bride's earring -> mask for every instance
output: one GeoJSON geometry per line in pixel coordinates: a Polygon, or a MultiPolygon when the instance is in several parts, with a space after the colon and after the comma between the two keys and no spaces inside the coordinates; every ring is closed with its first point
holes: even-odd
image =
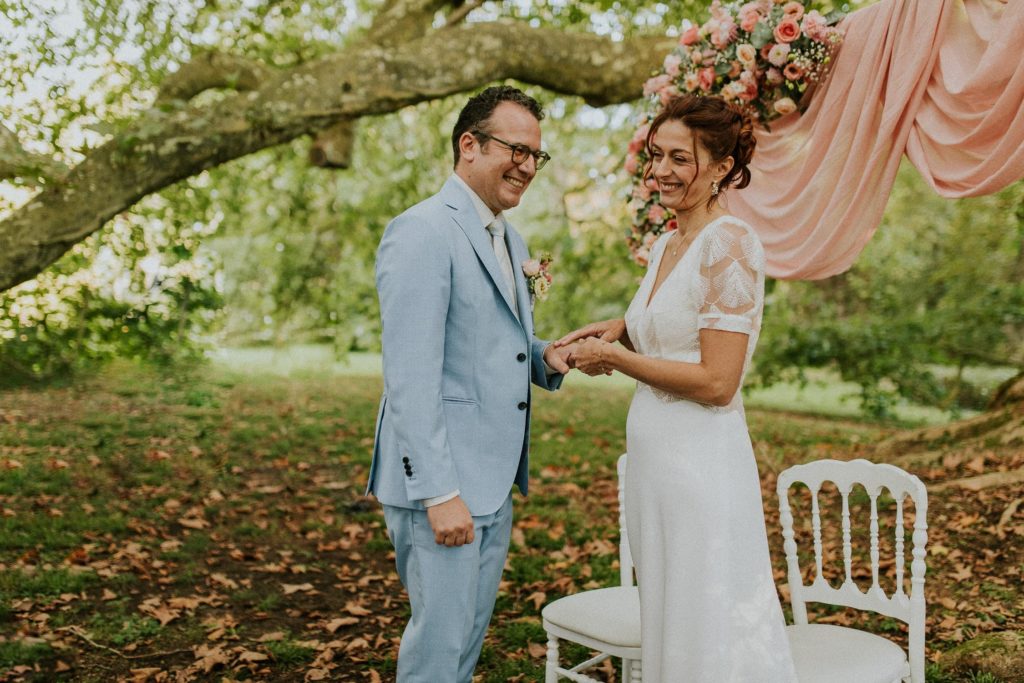
{"type": "Polygon", "coordinates": [[[712,196],[717,196],[720,191],[719,182],[716,180],[711,183],[712,193],[711,191],[712,196]]]}

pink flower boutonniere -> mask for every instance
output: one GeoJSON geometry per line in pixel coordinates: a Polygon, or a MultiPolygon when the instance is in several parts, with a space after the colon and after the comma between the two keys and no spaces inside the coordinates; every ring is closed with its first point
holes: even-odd
{"type": "Polygon", "coordinates": [[[543,301],[548,295],[552,281],[552,277],[548,270],[552,258],[550,254],[544,252],[540,259],[530,259],[523,261],[522,266],[525,277],[526,276],[531,298],[531,304],[533,300],[539,300],[543,301]]]}

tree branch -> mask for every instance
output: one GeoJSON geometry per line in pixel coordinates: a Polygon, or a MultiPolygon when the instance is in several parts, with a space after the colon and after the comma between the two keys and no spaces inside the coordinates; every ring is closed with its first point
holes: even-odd
{"type": "Polygon", "coordinates": [[[171,112],[150,110],[136,123],[92,152],[59,183],[48,187],[0,224],[0,291],[31,278],[77,243],[145,196],[221,163],[325,129],[344,120],[393,112],[410,105],[463,92],[509,78],[543,86],[560,93],[578,95],[595,105],[632,101],[640,96],[641,85],[675,43],[670,37],[641,37],[619,42],[601,36],[529,26],[518,22],[491,22],[450,28],[443,41],[431,35],[393,47],[364,43],[292,69],[271,72],[254,91],[232,95],[202,107],[190,105],[171,112]]]}
{"type": "Polygon", "coordinates": [[[155,102],[160,104],[174,100],[188,101],[203,91],[213,88],[230,88],[240,91],[250,91],[258,89],[274,72],[265,65],[256,61],[215,51],[208,51],[197,54],[194,59],[166,78],[161,86],[155,102]]]}
{"type": "Polygon", "coordinates": [[[430,30],[435,13],[447,5],[460,4],[451,0],[387,0],[382,8],[376,13],[368,33],[368,39],[380,45],[391,46],[398,45],[421,38],[430,30]]]}
{"type": "Polygon", "coordinates": [[[68,172],[68,167],[57,160],[48,156],[29,152],[22,147],[15,133],[0,123],[0,180],[4,180],[17,178],[36,185],[39,177],[55,178],[62,176],[68,172]]]}

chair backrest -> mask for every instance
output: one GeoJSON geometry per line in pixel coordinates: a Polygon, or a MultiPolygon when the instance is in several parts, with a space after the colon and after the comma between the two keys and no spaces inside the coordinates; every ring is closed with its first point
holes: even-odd
{"type": "Polygon", "coordinates": [[[861,459],[850,461],[822,460],[791,467],[779,474],[777,488],[794,621],[798,624],[807,624],[806,602],[820,602],[873,611],[908,623],[909,662],[913,681],[924,680],[924,638],[925,616],[924,583],[927,534],[927,492],[919,478],[889,464],[878,464],[861,459]],[[839,588],[833,588],[822,574],[823,557],[821,519],[818,494],[825,482],[834,483],[842,500],[842,554],[845,577],[839,588]],[[866,592],[862,592],[852,578],[852,560],[850,492],[857,483],[862,485],[870,500],[870,556],[872,583],[866,592]],[[788,491],[797,481],[805,484],[810,491],[814,558],[816,563],[814,581],[804,586],[800,569],[788,491]],[[879,583],[880,552],[879,545],[878,498],[884,488],[895,501],[894,550],[895,586],[891,596],[886,594],[879,583]],[[904,591],[905,537],[903,510],[904,501],[909,495],[914,505],[913,541],[909,597],[904,591]]]}
{"type": "Polygon", "coordinates": [[[625,517],[625,483],[627,454],[623,454],[618,458],[617,465],[620,540],[619,548],[620,574],[621,585],[630,586],[634,584],[634,568],[629,545],[625,517]]]}

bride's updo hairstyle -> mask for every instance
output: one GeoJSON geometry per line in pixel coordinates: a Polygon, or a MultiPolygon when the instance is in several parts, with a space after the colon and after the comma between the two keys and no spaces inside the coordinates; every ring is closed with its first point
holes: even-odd
{"type": "MultiPolygon", "coordinates": [[[[730,187],[741,189],[749,184],[751,177],[749,166],[756,146],[751,115],[745,109],[727,102],[719,96],[699,96],[691,94],[683,94],[668,101],[651,123],[646,140],[646,149],[649,159],[644,176],[645,181],[650,178],[653,170],[653,138],[658,129],[667,121],[678,121],[692,131],[696,140],[708,151],[713,161],[719,161],[731,156],[734,161],[733,166],[720,183],[720,192],[730,187]]],[[[694,148],[693,153],[698,175],[700,171],[699,160],[694,148]]],[[[712,197],[708,203],[709,209],[716,197],[712,197]]]]}

